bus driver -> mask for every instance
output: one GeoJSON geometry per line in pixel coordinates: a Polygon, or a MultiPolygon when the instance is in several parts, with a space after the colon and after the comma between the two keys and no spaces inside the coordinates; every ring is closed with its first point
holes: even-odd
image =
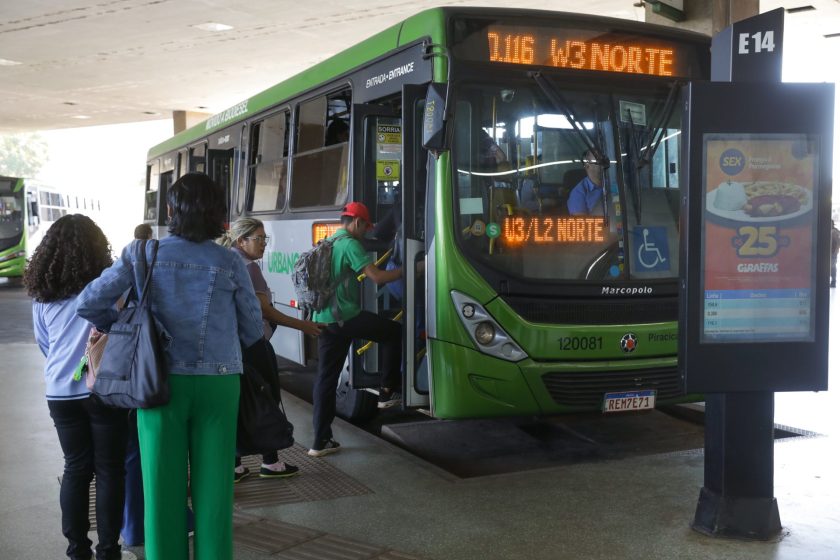
{"type": "Polygon", "coordinates": [[[586,175],[570,192],[567,203],[567,207],[570,215],[587,215],[603,213],[603,169],[596,156],[590,149],[583,153],[584,168],[586,175]]]}

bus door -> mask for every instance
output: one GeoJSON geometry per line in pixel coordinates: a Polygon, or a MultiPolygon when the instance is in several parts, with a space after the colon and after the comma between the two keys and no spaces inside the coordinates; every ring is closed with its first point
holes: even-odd
{"type": "MultiPolygon", "coordinates": [[[[392,142],[393,138],[382,131],[400,128],[400,115],[393,107],[371,104],[353,105],[353,142],[352,159],[353,199],[365,203],[371,213],[371,220],[376,226],[374,233],[380,237],[368,240],[365,245],[381,268],[385,267],[395,243],[396,228],[386,226],[397,221],[400,213],[399,198],[400,181],[399,172],[399,140],[392,142]],[[389,142],[394,154],[388,156],[389,142]]],[[[349,383],[353,389],[376,388],[380,386],[380,366],[382,362],[378,345],[366,340],[355,340],[351,352],[354,364],[350,369],[349,383]]],[[[387,285],[377,287],[372,281],[362,281],[362,309],[396,320],[401,308],[401,301],[387,285]]]]}
{"type": "Polygon", "coordinates": [[[152,227],[155,238],[162,239],[166,234],[166,225],[168,220],[167,205],[167,192],[172,183],[172,169],[162,170],[160,159],[154,159],[147,166],[147,171],[144,216],[144,222],[152,227]]]}
{"type": "MultiPolygon", "coordinates": [[[[159,214],[165,225],[168,220],[168,213],[167,209],[168,201],[168,192],[175,179],[175,174],[177,162],[177,155],[175,152],[162,156],[161,161],[160,174],[158,186],[158,194],[159,214]]],[[[160,238],[160,232],[155,231],[157,238],[160,238]]]]}
{"type": "MultiPolygon", "coordinates": [[[[354,197],[369,206],[375,224],[374,237],[367,243],[381,269],[405,266],[407,270],[415,270],[424,256],[422,233],[425,229],[422,209],[425,189],[425,157],[418,158],[419,143],[417,139],[420,129],[415,123],[421,122],[415,110],[419,99],[425,99],[425,87],[405,86],[403,101],[380,105],[358,105],[354,107],[354,144],[353,161],[354,197]],[[418,194],[416,162],[422,168],[420,190],[418,194]],[[404,115],[410,115],[409,120],[405,122],[404,115]]],[[[405,279],[378,287],[370,281],[362,286],[363,308],[397,320],[403,325],[403,382],[405,406],[426,406],[428,402],[428,389],[418,392],[416,375],[418,364],[424,362],[422,334],[425,307],[423,284],[415,274],[405,274],[405,279]]],[[[379,377],[366,372],[379,372],[380,356],[367,341],[356,341],[353,354],[355,363],[351,371],[350,383],[353,388],[379,387],[379,377]]],[[[421,388],[429,384],[420,382],[421,388]]]]}
{"type": "Polygon", "coordinates": [[[208,156],[208,173],[213,180],[224,189],[226,205],[226,219],[230,218],[231,203],[231,194],[235,192],[236,164],[240,150],[240,130],[236,127],[229,127],[209,137],[208,156]]]}
{"type": "Polygon", "coordinates": [[[162,225],[160,215],[160,201],[158,195],[158,190],[160,179],[160,165],[159,160],[155,159],[147,164],[147,169],[146,186],[144,198],[144,222],[149,223],[152,227],[162,225]]]}
{"type": "Polygon", "coordinates": [[[397,234],[402,254],[397,258],[405,268],[403,305],[404,313],[404,372],[403,385],[404,406],[428,408],[429,404],[429,373],[426,352],[426,299],[425,295],[426,263],[425,241],[426,237],[426,197],[428,152],[421,146],[423,114],[427,89],[427,85],[403,85],[401,144],[402,225],[397,234]]]}
{"type": "Polygon", "coordinates": [[[206,173],[206,162],[207,142],[206,140],[189,147],[188,156],[188,168],[189,172],[195,172],[206,173]]]}

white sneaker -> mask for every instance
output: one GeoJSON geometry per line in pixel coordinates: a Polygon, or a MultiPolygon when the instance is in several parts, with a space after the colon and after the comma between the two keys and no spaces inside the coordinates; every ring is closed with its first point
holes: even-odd
{"type": "Polygon", "coordinates": [[[336,441],[330,438],[324,445],[319,448],[314,447],[309,450],[307,454],[312,457],[322,457],[326,455],[338,452],[340,449],[340,444],[336,441]]]}

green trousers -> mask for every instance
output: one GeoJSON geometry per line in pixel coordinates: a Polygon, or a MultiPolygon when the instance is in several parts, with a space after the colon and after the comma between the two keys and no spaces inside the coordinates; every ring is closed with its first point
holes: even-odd
{"type": "Polygon", "coordinates": [[[138,410],[138,426],[145,504],[145,552],[147,560],[187,560],[189,549],[185,511],[189,483],[195,517],[194,560],[233,560],[232,532],[233,476],[240,384],[239,375],[169,375],[171,399],[167,405],[150,409],[138,410]]]}

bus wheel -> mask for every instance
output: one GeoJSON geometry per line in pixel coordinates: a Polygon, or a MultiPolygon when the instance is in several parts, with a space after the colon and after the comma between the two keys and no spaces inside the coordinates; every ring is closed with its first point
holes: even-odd
{"type": "Polygon", "coordinates": [[[336,412],[338,416],[350,421],[360,421],[369,419],[373,417],[377,411],[377,400],[376,396],[369,392],[362,390],[356,390],[350,387],[349,378],[349,364],[345,363],[338,381],[336,392],[336,412]]]}

